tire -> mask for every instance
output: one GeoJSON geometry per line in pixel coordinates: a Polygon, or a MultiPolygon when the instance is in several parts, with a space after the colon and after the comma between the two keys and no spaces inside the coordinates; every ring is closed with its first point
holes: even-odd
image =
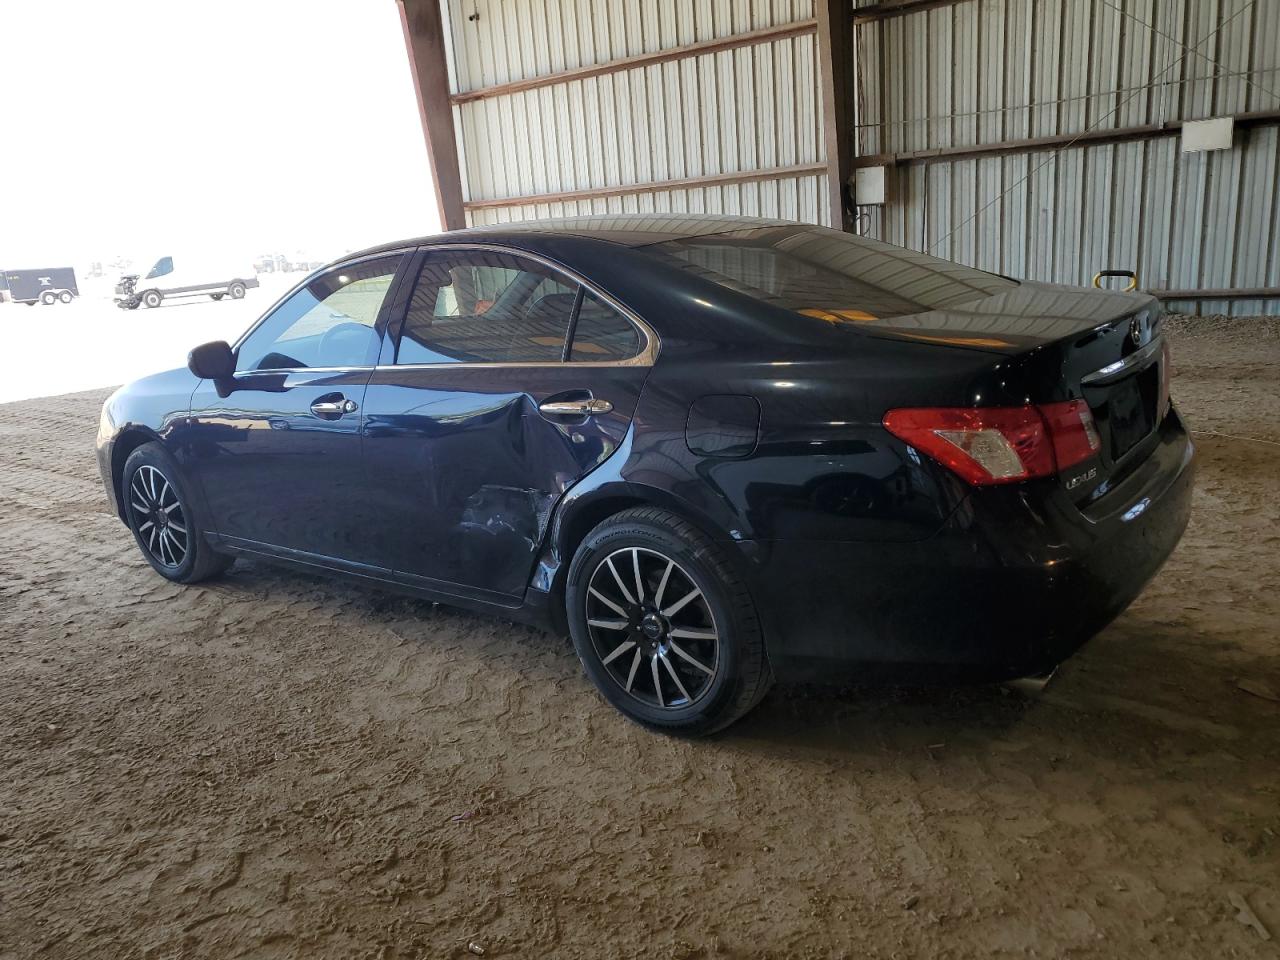
{"type": "Polygon", "coordinates": [[[40,295],[40,303],[47,306],[55,304],[57,298],[55,294],[51,292],[45,292],[40,295]]]}
{"type": "Polygon", "coordinates": [[[570,566],[565,592],[566,612],[575,649],[586,673],[606,700],[628,717],[653,730],[690,735],[706,735],[728,726],[757,705],[774,680],[764,648],[762,632],[750,593],[719,546],[692,525],[670,513],[656,508],[633,508],[614,515],[595,527],[581,543],[570,566]]]}
{"type": "Polygon", "coordinates": [[[221,293],[216,293],[210,294],[211,299],[215,301],[221,301],[226,294],[219,292],[221,293]]]}
{"type": "Polygon", "coordinates": [[[149,290],[141,295],[141,304],[150,309],[159,307],[163,299],[161,294],[155,290],[149,290]]]}
{"type": "Polygon", "coordinates": [[[230,295],[233,299],[243,299],[246,294],[246,288],[243,282],[237,280],[230,284],[228,291],[230,295]]]}
{"type": "Polygon", "coordinates": [[[160,575],[172,581],[186,584],[198,582],[220,574],[231,566],[233,558],[215,551],[204,536],[205,528],[194,508],[189,489],[174,460],[158,442],[150,442],[137,447],[128,458],[123,469],[120,495],[129,527],[143,556],[160,575]]]}
{"type": "Polygon", "coordinates": [[[59,301],[64,304],[68,304],[72,302],[74,296],[68,291],[62,291],[58,296],[59,301]]]}

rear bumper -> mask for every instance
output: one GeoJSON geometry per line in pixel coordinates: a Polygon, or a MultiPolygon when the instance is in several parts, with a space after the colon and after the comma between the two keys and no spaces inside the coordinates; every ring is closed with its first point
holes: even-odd
{"type": "Polygon", "coordinates": [[[914,667],[913,675],[937,674],[938,678],[997,680],[1045,671],[1065,659],[1131,604],[1173,551],[1189,521],[1194,473],[1193,445],[1176,414],[1161,427],[1159,445],[1144,464],[1105,498],[1105,508],[1080,512],[1054,480],[975,491],[935,537],[918,543],[782,542],[745,544],[759,611],[765,623],[771,660],[778,675],[809,680],[866,676],[873,667],[914,667]]]}

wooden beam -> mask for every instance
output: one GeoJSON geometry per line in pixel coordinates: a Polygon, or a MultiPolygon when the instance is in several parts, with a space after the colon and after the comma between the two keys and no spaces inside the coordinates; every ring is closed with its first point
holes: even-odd
{"type": "Polygon", "coordinates": [[[579,201],[638,194],[791,178],[825,173],[828,168],[826,163],[814,163],[761,169],[752,171],[719,174],[563,192],[466,201],[463,205],[467,210],[579,201]]]}
{"type": "Polygon", "coordinates": [[[1183,290],[1171,289],[1146,291],[1158,299],[1171,301],[1188,300],[1280,299],[1280,287],[1256,288],[1187,289],[1183,290]]]}
{"type": "MultiPolygon", "coordinates": [[[[1146,140],[1179,135],[1184,121],[1175,120],[1157,124],[1092,130],[1075,134],[1064,134],[955,147],[929,149],[893,154],[864,155],[853,159],[853,167],[923,164],[954,161],[1002,155],[1014,155],[1075,146],[1083,147],[1104,144],[1146,140]]],[[[1236,130],[1280,124],[1280,109],[1235,114],[1234,121],[1236,130]]]]}
{"type": "Polygon", "coordinates": [[[817,28],[816,20],[809,19],[694,43],[549,74],[457,93],[450,98],[453,104],[461,104],[481,99],[502,96],[548,86],[616,73],[662,63],[780,40],[813,32],[817,28]]]}
{"type": "Polygon", "coordinates": [[[854,23],[867,23],[955,5],[970,0],[886,0],[880,3],[858,8],[853,12],[854,23]]]}
{"type": "Polygon", "coordinates": [[[439,0],[398,0],[410,67],[423,128],[441,223],[444,230],[460,229],[466,225],[465,220],[457,145],[450,99],[444,32],[439,0]]]}
{"type": "Polygon", "coordinates": [[[833,228],[847,231],[850,226],[849,210],[845,201],[851,169],[853,125],[851,121],[854,95],[853,14],[850,0],[817,0],[818,67],[822,86],[822,118],[827,162],[829,222],[833,228]]]}

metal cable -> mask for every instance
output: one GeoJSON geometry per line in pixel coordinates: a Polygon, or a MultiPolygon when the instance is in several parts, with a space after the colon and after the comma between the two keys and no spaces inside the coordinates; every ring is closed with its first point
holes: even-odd
{"type": "MultiPolygon", "coordinates": [[[[981,207],[924,251],[930,253],[984,213],[989,208],[999,202],[1008,194],[1029,180],[1044,167],[1057,158],[1058,154],[1070,148],[1084,136],[1101,125],[1106,120],[1113,116],[1128,103],[1137,97],[1140,93],[1133,93],[1110,111],[1058,149],[1024,176],[981,207]]],[[[1256,0],[1247,0],[1242,7],[1195,45],[1199,46],[1211,40],[1228,25],[1255,5],[1256,0]]],[[[1152,85],[1183,62],[1189,56],[1189,51],[1175,60],[1151,80],[1152,85]]]]}

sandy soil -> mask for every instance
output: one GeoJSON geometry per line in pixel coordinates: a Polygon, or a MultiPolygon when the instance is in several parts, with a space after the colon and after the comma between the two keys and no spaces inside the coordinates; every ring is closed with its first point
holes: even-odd
{"type": "Polygon", "coordinates": [[[486,956],[779,958],[956,956],[1277,957],[1280,938],[1280,701],[1280,546],[1280,322],[1190,320],[1176,328],[1177,395],[1199,437],[1202,471],[1192,528],[1168,566],[1135,605],[1070,663],[1039,701],[993,689],[777,689],[749,719],[712,741],[686,742],[652,735],[622,720],[591,691],[566,641],[488,619],[243,562],[225,579],[200,588],[173,588],[149,571],[120,523],[105,513],[90,450],[101,392],[0,406],[0,958],[285,957],[397,958],[486,956]],[[1270,943],[1236,916],[1242,901],[1271,933],[1270,943]]]}

